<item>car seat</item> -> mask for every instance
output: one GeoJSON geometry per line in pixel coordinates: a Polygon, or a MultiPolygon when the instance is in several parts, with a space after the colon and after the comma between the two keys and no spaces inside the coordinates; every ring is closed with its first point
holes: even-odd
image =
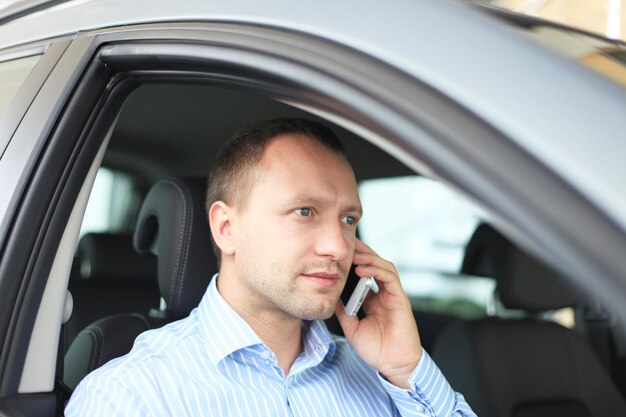
{"type": "Polygon", "coordinates": [[[133,247],[132,234],[100,233],[87,233],[80,240],[77,251],[77,271],[71,276],[68,288],[73,298],[73,309],[71,317],[64,326],[64,346],[69,347],[77,334],[89,324],[101,318],[115,314],[126,313],[144,313],[159,307],[160,297],[156,274],[157,270],[157,262],[154,256],[139,254],[133,247]]]}
{"type": "Polygon", "coordinates": [[[209,225],[204,207],[206,187],[206,179],[164,179],[153,186],[144,201],[139,214],[133,240],[136,249],[141,253],[151,253],[157,257],[157,270],[159,289],[163,301],[160,309],[154,309],[144,315],[134,314],[113,315],[96,321],[80,332],[68,350],[64,360],[64,383],[73,390],[87,374],[112,359],[128,352],[137,336],[144,331],[187,316],[199,303],[212,277],[218,270],[216,258],[212,248],[209,225]]]}
{"type": "Polygon", "coordinates": [[[519,318],[506,318],[490,317],[451,324],[438,336],[432,355],[454,389],[462,393],[477,415],[484,417],[585,417],[626,416],[626,404],[597,355],[586,339],[576,332],[558,324],[541,319],[541,312],[577,305],[580,298],[555,271],[537,261],[514,245],[491,226],[484,224],[478,227],[467,246],[462,268],[464,274],[492,277],[496,279],[496,292],[502,304],[509,309],[525,310],[526,316],[519,318]]]}

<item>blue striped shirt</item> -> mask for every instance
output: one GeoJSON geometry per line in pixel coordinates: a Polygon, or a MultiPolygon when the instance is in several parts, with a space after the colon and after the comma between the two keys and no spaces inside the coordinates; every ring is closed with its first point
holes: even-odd
{"type": "Polygon", "coordinates": [[[199,306],[188,317],[159,329],[146,332],[139,336],[129,354],[113,360],[90,374],[77,387],[65,411],[66,417],[79,416],[145,416],[194,416],[392,416],[475,416],[461,395],[453,390],[425,351],[409,381],[414,390],[401,389],[392,385],[359,358],[344,338],[330,334],[323,321],[303,322],[303,349],[286,378],[273,353],[221,296],[213,279],[199,306]]]}

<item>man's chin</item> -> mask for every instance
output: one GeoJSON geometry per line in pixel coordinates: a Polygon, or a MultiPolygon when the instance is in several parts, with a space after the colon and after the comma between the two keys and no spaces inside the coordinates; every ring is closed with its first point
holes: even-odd
{"type": "Polygon", "coordinates": [[[308,306],[309,308],[305,308],[301,310],[297,316],[301,319],[306,320],[325,320],[329,318],[334,314],[335,310],[336,303],[330,305],[319,306],[319,308],[311,308],[313,306],[308,306]]]}

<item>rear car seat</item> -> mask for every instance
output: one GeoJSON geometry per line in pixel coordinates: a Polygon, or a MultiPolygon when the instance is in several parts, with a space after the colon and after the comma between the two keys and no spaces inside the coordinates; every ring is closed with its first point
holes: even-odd
{"type": "Polygon", "coordinates": [[[438,338],[431,354],[455,390],[462,392],[475,413],[482,417],[585,417],[626,416],[626,404],[590,343],[575,331],[540,318],[540,312],[576,305],[580,299],[556,272],[537,261],[514,245],[488,224],[479,226],[468,244],[462,273],[496,278],[496,294],[507,309],[525,310],[528,314],[522,318],[502,318],[492,317],[450,324],[438,338]]]}
{"type": "Polygon", "coordinates": [[[155,256],[139,254],[133,247],[132,234],[88,233],[81,238],[78,246],[76,260],[78,264],[75,274],[71,277],[68,288],[73,298],[73,313],[64,327],[65,346],[67,349],[78,333],[89,324],[100,318],[119,313],[146,313],[153,308],[159,308],[160,298],[157,280],[157,262],[155,256]]]}

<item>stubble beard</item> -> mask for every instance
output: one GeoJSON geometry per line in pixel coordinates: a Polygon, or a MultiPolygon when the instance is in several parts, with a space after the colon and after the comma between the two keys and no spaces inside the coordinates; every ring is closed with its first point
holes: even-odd
{"type": "Polygon", "coordinates": [[[324,320],[331,317],[339,300],[339,292],[332,299],[325,295],[320,294],[318,298],[314,294],[310,295],[299,286],[299,279],[297,274],[288,274],[284,271],[266,274],[253,269],[246,271],[244,281],[248,289],[258,302],[259,309],[272,309],[287,316],[304,320],[324,320]],[[290,276],[289,280],[285,279],[286,275],[290,276]]]}

